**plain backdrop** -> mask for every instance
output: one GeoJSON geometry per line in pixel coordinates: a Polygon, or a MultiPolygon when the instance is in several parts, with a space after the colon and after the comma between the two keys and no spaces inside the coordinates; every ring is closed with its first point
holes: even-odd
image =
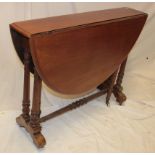
{"type": "MultiPolygon", "coordinates": [[[[1,142],[0,147],[0,152],[155,152],[155,3],[73,3],[0,3],[0,85],[0,138],[1,142]],[[21,113],[23,78],[23,66],[20,61],[13,46],[9,29],[9,24],[16,21],[68,14],[96,10],[108,9],[117,7],[131,7],[149,14],[146,24],[138,40],[129,55],[123,83],[124,91],[128,98],[124,105],[125,106],[118,106],[113,96],[111,99],[111,103],[110,107],[106,107],[105,102],[105,97],[101,97],[84,106],[44,123],[42,132],[46,138],[47,143],[44,149],[37,149],[34,145],[28,133],[24,129],[20,128],[16,125],[15,118],[21,113]]],[[[52,95],[44,85],[42,93],[42,113],[43,115],[69,104],[73,100],[65,99],[52,95]]],[[[32,95],[33,83],[33,76],[31,76],[31,93],[32,95]]]]}

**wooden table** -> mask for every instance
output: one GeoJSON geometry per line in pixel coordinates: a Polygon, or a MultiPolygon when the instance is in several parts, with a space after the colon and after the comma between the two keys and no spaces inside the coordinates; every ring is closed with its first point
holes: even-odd
{"type": "Polygon", "coordinates": [[[90,12],[38,19],[18,22],[10,24],[10,29],[14,45],[18,55],[24,66],[24,81],[22,113],[17,119],[17,123],[21,126],[26,128],[31,135],[34,142],[38,147],[43,147],[46,142],[44,137],[41,133],[41,128],[40,123],[84,104],[93,99],[106,93],[106,104],[108,105],[112,93],[114,94],[120,105],[127,99],[122,92],[122,87],[121,85],[124,73],[127,57],[141,32],[147,18],[147,14],[139,11],[128,8],[117,8],[119,9],[114,9],[90,12]],[[41,118],[40,117],[41,111],[40,107],[41,101],[41,92],[42,80],[55,94],[59,94],[64,97],[76,97],[81,96],[93,91],[98,87],[98,92],[73,103],[55,112],[41,118]],[[34,74],[34,86],[32,108],[30,114],[30,72],[34,74]]]}

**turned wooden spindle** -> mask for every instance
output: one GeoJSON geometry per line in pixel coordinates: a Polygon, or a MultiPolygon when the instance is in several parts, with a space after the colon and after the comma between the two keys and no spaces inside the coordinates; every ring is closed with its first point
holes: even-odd
{"type": "Polygon", "coordinates": [[[39,121],[41,112],[40,108],[41,102],[41,93],[42,81],[39,76],[35,68],[34,71],[34,85],[33,96],[33,100],[31,112],[30,124],[32,128],[33,128],[35,133],[36,133],[41,131],[41,127],[39,121]]]}
{"type": "Polygon", "coordinates": [[[25,49],[24,56],[24,84],[23,95],[22,110],[22,115],[27,123],[28,121],[29,123],[30,118],[29,114],[30,110],[29,108],[30,104],[30,68],[29,70],[30,66],[30,59],[31,57],[29,52],[28,49],[25,49]]]}
{"type": "Polygon", "coordinates": [[[115,71],[111,76],[108,81],[108,89],[106,98],[106,102],[107,106],[109,105],[109,101],[112,93],[113,91],[114,83],[115,83],[118,71],[115,71]]]}
{"type": "Polygon", "coordinates": [[[126,99],[126,97],[125,94],[121,91],[123,91],[122,82],[124,75],[126,65],[127,59],[127,57],[120,66],[120,67],[117,78],[116,83],[113,90],[114,95],[116,98],[116,100],[121,106],[122,104],[126,99]]]}
{"type": "Polygon", "coordinates": [[[40,121],[41,107],[40,109],[41,103],[41,95],[42,81],[36,69],[34,69],[34,82],[33,95],[33,99],[31,113],[29,126],[28,127],[29,129],[34,142],[36,145],[36,146],[40,148],[44,146],[46,143],[44,136],[41,133],[41,128],[40,121]]]}

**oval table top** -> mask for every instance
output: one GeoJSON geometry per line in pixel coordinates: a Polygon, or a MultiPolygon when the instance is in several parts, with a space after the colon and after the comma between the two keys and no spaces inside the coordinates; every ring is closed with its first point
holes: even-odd
{"type": "Polygon", "coordinates": [[[93,90],[110,76],[114,72],[118,69],[120,65],[127,56],[135,43],[143,27],[147,17],[146,14],[138,11],[126,8],[119,9],[115,9],[103,11],[99,11],[74,15],[69,15],[57,17],[52,17],[44,19],[13,23],[10,27],[28,39],[30,50],[34,64],[40,76],[48,87],[60,94],[69,96],[69,95],[73,96],[82,95],[93,90]]]}
{"type": "Polygon", "coordinates": [[[123,7],[121,8],[108,9],[104,10],[92,11],[81,13],[77,13],[66,15],[50,17],[38,19],[29,20],[12,23],[10,26],[25,36],[29,38],[34,34],[35,34],[52,31],[55,30],[63,29],[82,25],[86,25],[99,22],[115,20],[123,18],[131,17],[141,15],[146,15],[146,14],[140,11],[133,9],[125,7],[123,7]]]}

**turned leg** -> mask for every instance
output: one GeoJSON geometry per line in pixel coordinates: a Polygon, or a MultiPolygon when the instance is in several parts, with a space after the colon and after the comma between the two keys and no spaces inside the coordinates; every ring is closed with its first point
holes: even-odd
{"type": "Polygon", "coordinates": [[[40,116],[41,112],[40,108],[41,104],[41,93],[42,81],[36,70],[34,68],[34,82],[33,99],[32,108],[31,110],[30,123],[29,123],[31,135],[35,144],[40,148],[44,146],[46,142],[44,137],[41,133],[41,128],[39,120],[40,120],[40,116]]]}
{"type": "MultiPolygon", "coordinates": [[[[23,114],[18,117],[17,119],[17,123],[21,126],[25,128],[30,134],[34,142],[38,148],[42,148],[46,143],[44,136],[41,133],[40,119],[40,115],[41,111],[40,112],[41,98],[41,91],[42,81],[39,76],[36,70],[34,68],[34,83],[33,96],[33,100],[31,112],[31,114],[29,117],[29,104],[28,106],[29,102],[23,102],[23,114]],[[27,118],[29,119],[24,119],[27,118]],[[26,104],[26,107],[25,105],[26,104]],[[28,110],[25,110],[26,109],[28,110]],[[26,116],[28,117],[25,117],[26,116]],[[27,121],[28,120],[30,121],[27,121]]],[[[29,90],[29,86],[26,84],[29,84],[29,81],[26,75],[25,78],[27,82],[24,81],[24,96],[26,101],[29,101],[29,91],[25,91],[28,90],[29,90]]]]}
{"type": "Polygon", "coordinates": [[[114,84],[117,76],[117,72],[119,71],[115,71],[110,77],[108,81],[108,89],[106,98],[106,102],[107,106],[109,105],[109,101],[112,93],[113,91],[114,84]]]}
{"type": "Polygon", "coordinates": [[[20,122],[20,118],[23,117],[26,122],[29,122],[30,118],[29,114],[30,108],[29,110],[30,102],[30,69],[29,71],[30,65],[30,53],[27,51],[29,50],[25,50],[24,55],[24,82],[23,95],[22,110],[22,114],[18,117],[16,119],[17,123],[21,126],[23,126],[20,122]]]}
{"type": "Polygon", "coordinates": [[[124,74],[126,64],[127,60],[127,58],[126,58],[121,65],[119,71],[116,83],[113,90],[114,96],[116,97],[116,101],[119,102],[120,105],[122,105],[122,103],[126,100],[126,96],[125,95],[122,91],[123,91],[123,87],[121,86],[124,74]]]}

